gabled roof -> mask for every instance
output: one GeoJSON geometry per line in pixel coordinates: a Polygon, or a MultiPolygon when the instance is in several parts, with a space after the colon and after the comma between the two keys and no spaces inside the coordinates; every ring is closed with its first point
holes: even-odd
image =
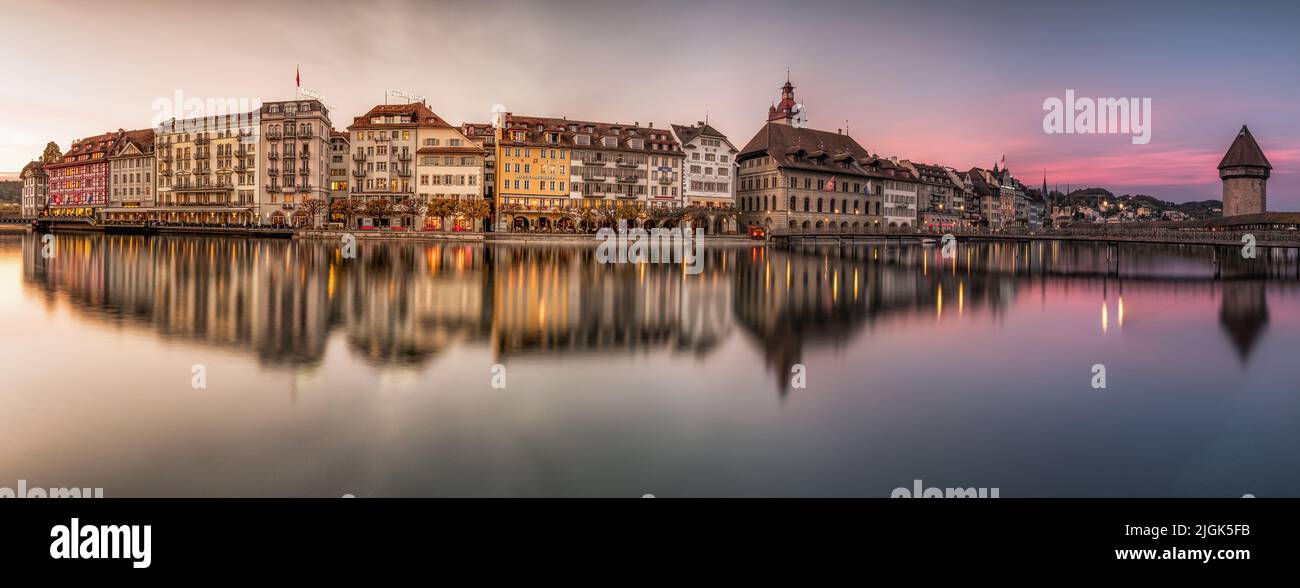
{"type": "Polygon", "coordinates": [[[860,145],[848,135],[792,126],[786,124],[769,122],[765,124],[741,151],[737,161],[760,155],[770,156],[780,167],[851,174],[865,176],[872,175],[856,163],[867,162],[875,159],[860,145]],[[851,163],[850,167],[843,167],[843,163],[851,163]]]}
{"type": "Polygon", "coordinates": [[[419,127],[425,128],[436,127],[453,127],[430,109],[423,103],[418,102],[409,104],[391,105],[377,105],[365,114],[354,118],[353,124],[348,127],[349,131],[356,129],[410,128],[419,127]],[[372,123],[371,118],[379,116],[387,116],[390,115],[408,115],[412,122],[402,123],[372,123]]]}
{"type": "Polygon", "coordinates": [[[1218,169],[1241,166],[1262,167],[1268,169],[1272,168],[1260,147],[1247,127],[1243,125],[1238,134],[1218,166],[1218,169]]]}
{"type": "Polygon", "coordinates": [[[730,142],[726,136],[707,123],[701,121],[694,125],[671,125],[672,130],[677,136],[683,147],[697,138],[701,136],[718,139],[726,143],[734,153],[736,151],[735,147],[730,142]]]}
{"type": "Polygon", "coordinates": [[[148,154],[154,152],[155,132],[153,128],[125,131],[114,146],[112,150],[112,155],[118,155],[122,154],[127,145],[132,145],[141,154],[148,154]]]}
{"type": "Polygon", "coordinates": [[[652,127],[641,127],[638,123],[624,124],[574,120],[559,118],[523,116],[506,113],[501,142],[505,145],[563,146],[571,148],[608,150],[614,149],[655,154],[656,153],[681,155],[681,147],[670,130],[652,127]],[[573,138],[582,135],[590,137],[590,145],[578,145],[573,138]],[[631,140],[642,140],[642,148],[634,149],[629,145],[631,140]],[[553,143],[547,140],[546,133],[557,133],[558,142],[553,143]],[[607,138],[615,138],[617,147],[606,146],[603,141],[607,138]],[[524,136],[523,141],[515,140],[515,134],[522,132],[524,136]]]}
{"type": "Polygon", "coordinates": [[[46,175],[44,171],[44,163],[39,160],[29,162],[19,173],[20,178],[25,178],[31,175],[41,176],[46,175]]]}

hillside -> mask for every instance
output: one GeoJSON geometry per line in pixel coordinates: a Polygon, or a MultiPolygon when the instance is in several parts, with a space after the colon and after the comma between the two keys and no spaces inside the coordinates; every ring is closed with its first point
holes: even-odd
{"type": "Polygon", "coordinates": [[[20,202],[22,181],[15,180],[13,181],[0,181],[0,202],[11,202],[16,203],[20,202]]]}
{"type": "Polygon", "coordinates": [[[1141,206],[1145,206],[1160,212],[1168,210],[1179,211],[1195,219],[1207,218],[1211,216],[1211,209],[1222,208],[1221,200],[1209,200],[1193,202],[1177,203],[1162,200],[1153,196],[1142,194],[1133,195],[1125,194],[1117,196],[1103,188],[1086,188],[1070,192],[1068,196],[1063,196],[1059,193],[1053,193],[1057,198],[1058,205],[1065,204],[1072,206],[1085,206],[1096,207],[1099,200],[1103,200],[1111,203],[1125,204],[1125,208],[1135,208],[1141,206]]]}

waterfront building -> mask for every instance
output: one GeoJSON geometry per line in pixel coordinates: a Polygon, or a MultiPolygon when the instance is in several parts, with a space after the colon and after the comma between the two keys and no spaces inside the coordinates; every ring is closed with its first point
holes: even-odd
{"type": "Polygon", "coordinates": [[[59,161],[45,164],[43,169],[48,176],[48,206],[45,213],[55,216],[93,217],[96,209],[106,206],[108,201],[108,187],[109,171],[108,156],[122,133],[118,131],[106,133],[74,141],[68,150],[59,161]]]}
{"type": "MultiPolygon", "coordinates": [[[[416,187],[416,199],[421,203],[427,205],[439,200],[451,200],[461,202],[481,201],[483,197],[485,149],[464,134],[460,127],[452,126],[436,116],[434,120],[417,128],[416,132],[418,148],[416,152],[415,171],[418,181],[416,187]]],[[[419,225],[441,230],[476,230],[479,226],[475,219],[462,212],[451,215],[432,214],[414,219],[419,225]]],[[[398,164],[402,164],[404,155],[399,153],[398,164]]]]}
{"type": "Polygon", "coordinates": [[[489,204],[489,221],[487,225],[490,230],[495,223],[490,220],[497,218],[496,209],[496,154],[497,150],[496,131],[491,123],[463,123],[461,129],[463,134],[476,145],[483,149],[483,197],[489,204]]]}
{"type": "Polygon", "coordinates": [[[970,169],[966,176],[970,183],[975,198],[977,202],[981,226],[989,228],[1002,228],[1006,222],[1006,213],[1003,207],[1002,189],[1000,180],[994,171],[976,167],[970,169]]]}
{"type": "Polygon", "coordinates": [[[656,129],[652,123],[647,127],[640,127],[639,122],[627,125],[594,122],[566,121],[573,143],[570,185],[573,204],[585,208],[609,208],[621,205],[634,205],[648,210],[658,208],[679,208],[683,205],[682,184],[685,155],[680,144],[668,129],[656,129]]]}
{"type": "Polygon", "coordinates": [[[418,137],[420,129],[451,126],[421,102],[393,105],[377,105],[363,115],[354,118],[353,124],[348,127],[350,135],[352,178],[350,198],[376,203],[363,215],[359,215],[356,220],[357,226],[385,227],[400,224],[402,215],[394,215],[392,205],[414,198],[416,192],[414,157],[419,148],[418,137]]]}
{"type": "Polygon", "coordinates": [[[21,194],[20,213],[23,218],[33,218],[46,208],[48,197],[48,178],[43,161],[32,161],[23,168],[19,177],[22,184],[21,194]]]}
{"type": "Polygon", "coordinates": [[[261,223],[257,170],[258,126],[253,113],[228,113],[182,120],[172,119],[161,123],[155,131],[156,182],[157,186],[156,206],[149,212],[149,219],[163,222],[205,225],[249,225],[261,223]]]}
{"type": "Polygon", "coordinates": [[[964,207],[964,199],[948,169],[940,166],[913,162],[905,160],[899,163],[908,170],[912,176],[918,179],[917,190],[917,203],[919,219],[919,228],[930,231],[946,231],[955,229],[961,224],[964,207]]]}
{"type": "Polygon", "coordinates": [[[744,230],[786,228],[825,230],[880,228],[880,202],[885,184],[880,161],[847,134],[806,128],[803,111],[794,98],[794,87],[788,80],[782,88],[781,104],[769,107],[767,121],[735,158],[738,164],[736,198],[740,224],[744,230]],[[875,166],[875,173],[863,167],[864,163],[875,166]]]}
{"type": "Polygon", "coordinates": [[[155,146],[155,132],[152,128],[123,132],[108,156],[110,170],[108,207],[100,210],[100,217],[107,221],[142,222],[150,218],[149,210],[156,205],[155,146]]]}
{"type": "Polygon", "coordinates": [[[962,205],[962,211],[960,227],[967,229],[979,226],[981,222],[980,203],[968,174],[951,168],[946,168],[950,179],[953,184],[962,205]]]}
{"type": "Polygon", "coordinates": [[[574,213],[583,210],[616,210],[632,207],[648,211],[655,208],[676,208],[681,206],[681,174],[685,155],[670,131],[638,124],[604,123],[553,118],[517,116],[504,112],[499,116],[496,163],[499,227],[548,230],[557,226],[568,228],[576,224],[574,213]]]}
{"type": "Polygon", "coordinates": [[[699,121],[694,125],[671,125],[672,130],[686,157],[683,173],[682,192],[685,205],[709,208],[734,208],[736,195],[734,181],[736,168],[735,157],[739,152],[726,136],[704,121],[699,121]]]}
{"type": "Polygon", "coordinates": [[[882,211],[880,225],[888,231],[909,231],[917,227],[920,181],[894,159],[874,158],[865,166],[877,180],[873,184],[873,190],[881,195],[882,211]]]}
{"type": "Polygon", "coordinates": [[[258,143],[261,153],[260,168],[263,172],[262,196],[258,202],[258,216],[262,224],[301,226],[318,222],[324,213],[321,205],[304,205],[309,199],[327,202],[331,194],[329,187],[332,125],[327,107],[318,100],[299,100],[270,102],[262,104],[258,118],[258,143]]]}
{"type": "Polygon", "coordinates": [[[1028,228],[1034,229],[1038,229],[1043,227],[1047,218],[1046,203],[1041,193],[1037,190],[1028,190],[1026,198],[1028,204],[1027,221],[1028,228]]]}
{"type": "Polygon", "coordinates": [[[1231,216],[1267,212],[1267,183],[1272,167],[1260,147],[1247,127],[1243,125],[1230,147],[1218,166],[1219,174],[1223,183],[1223,216],[1231,216]]]}
{"type": "Polygon", "coordinates": [[[566,121],[562,119],[517,116],[507,112],[497,114],[496,193],[498,197],[498,231],[509,227],[525,230],[536,227],[547,229],[562,215],[569,196],[571,138],[566,137],[566,121]]]}
{"type": "Polygon", "coordinates": [[[349,191],[349,171],[350,141],[348,132],[340,132],[330,128],[329,157],[329,196],[331,200],[348,197],[349,191]]]}

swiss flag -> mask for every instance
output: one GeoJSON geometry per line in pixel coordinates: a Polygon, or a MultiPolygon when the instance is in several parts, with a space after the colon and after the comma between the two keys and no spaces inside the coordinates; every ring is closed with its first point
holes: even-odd
{"type": "Polygon", "coordinates": [[[834,192],[836,188],[836,180],[834,176],[825,184],[824,191],[834,192]]]}

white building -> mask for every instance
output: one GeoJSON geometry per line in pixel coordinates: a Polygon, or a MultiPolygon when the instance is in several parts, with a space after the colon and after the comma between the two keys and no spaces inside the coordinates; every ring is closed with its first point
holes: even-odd
{"type": "Polygon", "coordinates": [[[48,198],[48,176],[44,170],[44,164],[39,161],[33,161],[25,166],[19,176],[22,182],[21,201],[21,217],[26,218],[34,218],[45,208],[48,198]]]}
{"type": "Polygon", "coordinates": [[[723,134],[703,121],[690,126],[672,125],[673,132],[686,155],[681,187],[685,205],[711,208],[735,206],[736,194],[735,178],[736,174],[735,157],[738,151],[723,134]]]}

